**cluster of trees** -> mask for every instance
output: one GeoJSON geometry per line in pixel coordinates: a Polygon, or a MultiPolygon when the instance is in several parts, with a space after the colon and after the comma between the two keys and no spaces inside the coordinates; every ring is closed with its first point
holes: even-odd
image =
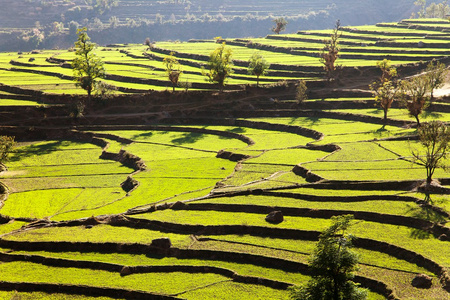
{"type": "MultiPolygon", "coordinates": [[[[419,116],[434,98],[433,91],[444,84],[447,73],[445,64],[433,60],[428,65],[424,73],[398,81],[396,68],[392,66],[390,60],[385,59],[376,63],[381,72],[380,77],[369,86],[373,93],[376,101],[384,111],[383,123],[387,123],[388,112],[395,100],[401,101],[404,107],[406,107],[410,115],[416,118],[420,140],[427,152],[424,156],[418,151],[412,153],[416,162],[425,166],[427,173],[427,183],[431,183],[432,177],[436,168],[441,167],[440,161],[446,157],[450,138],[450,132],[443,123],[433,122],[421,126],[419,116]]],[[[78,30],[78,39],[75,43],[76,56],[72,63],[76,84],[86,90],[89,99],[93,90],[100,90],[105,89],[98,80],[105,77],[105,70],[102,62],[93,51],[96,45],[90,41],[86,27],[78,30]]],[[[216,41],[221,44],[210,54],[206,69],[201,72],[207,77],[208,81],[218,85],[219,90],[223,91],[227,79],[233,72],[232,51],[219,36],[216,41]]],[[[340,22],[338,20],[329,40],[324,41],[324,47],[320,53],[320,59],[323,64],[328,80],[335,79],[337,67],[335,63],[339,55],[340,22]]],[[[168,79],[171,83],[174,92],[183,73],[182,67],[172,51],[163,61],[168,79]]],[[[259,85],[259,78],[267,73],[270,65],[260,53],[255,52],[249,60],[248,73],[257,77],[257,88],[259,85]]],[[[307,97],[307,87],[305,81],[300,81],[297,88],[296,98],[299,103],[303,102],[307,97]]],[[[145,43],[151,47],[149,38],[145,43]]]]}
{"type": "MultiPolygon", "coordinates": [[[[420,18],[439,18],[443,19],[447,17],[446,16],[450,14],[450,7],[448,4],[448,0],[445,0],[439,3],[434,3],[436,2],[431,3],[428,7],[426,4],[426,0],[418,0],[413,3],[420,8],[419,9],[418,13],[417,11],[417,17],[420,18]]],[[[411,17],[411,18],[415,18],[416,14],[414,12],[411,17]]]]}
{"type": "Polygon", "coordinates": [[[388,111],[395,100],[399,100],[408,111],[411,116],[415,118],[417,122],[417,126],[420,126],[420,115],[426,107],[430,105],[434,98],[434,90],[443,86],[447,73],[447,69],[445,64],[434,60],[429,63],[424,73],[408,78],[399,81],[397,77],[397,72],[395,68],[391,66],[391,62],[385,59],[376,63],[380,69],[382,74],[379,79],[370,85],[376,100],[384,112],[384,121],[386,124],[388,111]]]}

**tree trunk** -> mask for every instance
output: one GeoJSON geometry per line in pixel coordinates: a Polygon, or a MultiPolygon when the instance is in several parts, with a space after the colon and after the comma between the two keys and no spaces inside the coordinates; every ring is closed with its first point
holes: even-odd
{"type": "Polygon", "coordinates": [[[417,115],[413,116],[416,118],[417,123],[417,127],[420,127],[421,124],[420,123],[419,116],[417,115]]]}
{"type": "Polygon", "coordinates": [[[335,278],[334,279],[334,287],[333,296],[333,300],[340,300],[339,295],[339,291],[338,284],[335,278]]]}
{"type": "Polygon", "coordinates": [[[384,117],[383,122],[385,126],[387,123],[387,109],[384,109],[384,117]]]}
{"type": "Polygon", "coordinates": [[[432,181],[432,177],[434,173],[434,168],[432,166],[428,166],[427,169],[427,185],[430,185],[432,181]]]}

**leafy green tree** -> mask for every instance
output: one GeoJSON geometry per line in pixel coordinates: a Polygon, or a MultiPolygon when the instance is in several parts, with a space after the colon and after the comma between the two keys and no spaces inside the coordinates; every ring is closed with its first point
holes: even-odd
{"type": "Polygon", "coordinates": [[[392,67],[391,62],[390,60],[386,59],[382,60],[384,61],[379,61],[376,63],[377,67],[379,67],[382,73],[381,77],[380,78],[380,82],[383,82],[390,81],[397,76],[397,71],[395,67],[392,67]]]}
{"type": "Polygon", "coordinates": [[[417,126],[420,127],[420,121],[419,116],[427,106],[428,108],[430,98],[429,93],[429,81],[428,76],[424,75],[418,75],[405,80],[401,81],[400,86],[400,97],[402,100],[403,104],[407,109],[410,115],[414,117],[417,122],[417,126]]]}
{"type": "Polygon", "coordinates": [[[2,163],[8,160],[8,157],[10,153],[15,145],[14,137],[6,136],[0,136],[0,163],[2,163]]]}
{"type": "Polygon", "coordinates": [[[447,156],[450,147],[450,131],[446,125],[439,121],[432,121],[422,125],[418,130],[420,144],[424,147],[420,150],[412,150],[412,154],[415,162],[425,166],[427,173],[427,179],[426,179],[428,186],[432,181],[432,177],[436,169],[440,167],[446,169],[446,165],[442,162],[447,156]]]}
{"type": "Polygon", "coordinates": [[[86,27],[77,30],[78,39],[75,43],[75,58],[72,62],[72,67],[74,71],[74,76],[76,81],[76,85],[87,91],[88,97],[90,100],[91,94],[95,87],[98,78],[105,78],[105,71],[102,60],[92,51],[97,47],[95,43],[90,42],[86,27]]]}
{"type": "Polygon", "coordinates": [[[375,101],[380,105],[384,112],[384,124],[388,123],[387,122],[387,117],[388,111],[391,107],[394,100],[400,96],[399,87],[394,79],[397,75],[396,68],[392,67],[390,60],[385,59],[382,61],[378,61],[376,64],[380,69],[382,73],[379,79],[371,84],[369,86],[373,93],[375,97],[375,101]]]}
{"type": "Polygon", "coordinates": [[[341,30],[340,20],[337,20],[335,27],[331,35],[330,39],[324,41],[324,46],[320,53],[319,52],[320,62],[324,65],[324,69],[326,73],[328,80],[330,80],[336,77],[335,75],[337,68],[335,63],[339,56],[340,47],[339,46],[339,39],[342,35],[341,30]]]}
{"type": "Polygon", "coordinates": [[[224,42],[210,54],[209,59],[207,63],[208,71],[204,71],[204,73],[207,77],[209,81],[213,83],[218,84],[220,91],[223,91],[225,84],[226,79],[232,74],[232,66],[233,68],[232,59],[232,50],[226,46],[225,42],[224,42]]]}
{"type": "Polygon", "coordinates": [[[249,61],[248,74],[257,76],[257,87],[259,87],[259,77],[267,74],[270,65],[260,53],[256,52],[252,55],[252,56],[249,61]]]}
{"type": "Polygon", "coordinates": [[[173,52],[171,52],[170,55],[166,56],[163,61],[164,64],[166,68],[166,72],[168,76],[170,82],[172,83],[173,91],[175,91],[175,88],[178,84],[179,79],[182,73],[182,71],[181,66],[178,61],[175,57],[173,52]]]}
{"type": "Polygon", "coordinates": [[[274,33],[278,34],[286,29],[287,24],[288,24],[287,20],[283,17],[277,17],[279,18],[275,18],[273,21],[275,24],[273,28],[271,29],[274,33]]]}
{"type": "Polygon", "coordinates": [[[380,105],[384,112],[383,119],[384,124],[387,124],[387,119],[388,111],[391,107],[394,100],[398,98],[400,94],[399,92],[399,88],[394,82],[390,81],[386,81],[384,82],[370,85],[371,90],[372,90],[375,97],[375,101],[380,105]]]}
{"type": "Polygon", "coordinates": [[[434,60],[432,60],[428,65],[426,69],[426,73],[429,81],[430,96],[430,100],[434,100],[434,96],[433,94],[434,90],[439,88],[443,86],[448,72],[445,64],[434,60]]]}
{"type": "Polygon", "coordinates": [[[358,256],[355,252],[351,251],[353,236],[347,233],[348,228],[350,227],[353,216],[349,215],[332,217],[332,225],[319,236],[319,241],[314,251],[310,260],[310,266],[312,273],[312,279],[304,286],[297,287],[292,290],[291,298],[297,300],[361,300],[367,298],[367,291],[358,287],[352,280],[354,276],[353,272],[357,270],[358,256]]]}

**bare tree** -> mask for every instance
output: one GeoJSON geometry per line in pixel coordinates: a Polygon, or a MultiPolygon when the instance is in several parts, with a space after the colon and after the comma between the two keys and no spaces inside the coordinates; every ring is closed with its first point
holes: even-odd
{"type": "Polygon", "coordinates": [[[408,110],[409,114],[415,118],[417,122],[417,126],[420,127],[420,121],[419,116],[423,111],[429,104],[429,78],[425,75],[418,75],[402,81],[400,85],[400,96],[402,100],[403,104],[408,110]]]}
{"type": "Polygon", "coordinates": [[[446,125],[439,121],[432,121],[423,125],[418,129],[420,143],[423,147],[423,150],[412,150],[412,154],[415,162],[425,166],[427,173],[427,179],[426,179],[428,186],[432,181],[432,177],[436,169],[441,167],[445,169],[446,167],[442,160],[447,157],[447,153],[449,149],[450,137],[450,131],[446,125]]]}
{"type": "Polygon", "coordinates": [[[335,63],[339,56],[340,47],[339,46],[339,39],[342,35],[341,31],[341,27],[340,20],[337,20],[335,27],[331,35],[330,39],[324,41],[324,46],[319,54],[321,63],[324,64],[324,69],[326,73],[328,80],[334,79],[337,67],[335,63]]]}
{"type": "Polygon", "coordinates": [[[385,59],[382,61],[377,62],[377,65],[380,69],[382,73],[379,79],[371,84],[369,86],[373,93],[375,97],[375,101],[380,105],[384,112],[384,124],[388,123],[387,122],[387,115],[388,111],[391,107],[393,102],[399,95],[399,88],[396,81],[394,79],[397,75],[396,68],[392,67],[390,60],[385,59]]]}
{"type": "Polygon", "coordinates": [[[181,66],[178,61],[174,55],[176,53],[172,52],[171,51],[170,55],[166,56],[163,61],[164,64],[166,68],[166,72],[168,76],[169,81],[172,83],[173,91],[174,93],[175,89],[175,88],[178,84],[180,76],[182,75],[182,71],[181,66]]]}
{"type": "Polygon", "coordinates": [[[284,17],[280,17],[276,18],[272,21],[276,24],[275,25],[272,29],[273,32],[277,34],[278,34],[286,29],[287,22],[284,17]]]}
{"type": "Polygon", "coordinates": [[[448,72],[444,63],[438,62],[434,60],[432,60],[428,65],[426,69],[426,73],[429,81],[430,96],[431,100],[435,99],[433,94],[434,90],[439,88],[443,86],[448,72]]]}

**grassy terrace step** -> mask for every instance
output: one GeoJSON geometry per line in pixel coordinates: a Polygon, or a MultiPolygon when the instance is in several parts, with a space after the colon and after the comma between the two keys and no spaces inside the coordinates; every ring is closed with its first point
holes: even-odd
{"type": "Polygon", "coordinates": [[[82,210],[107,204],[126,196],[120,185],[133,170],[118,163],[99,159],[101,148],[92,144],[63,141],[48,141],[29,145],[25,145],[17,150],[11,158],[8,171],[1,174],[2,181],[8,185],[10,193],[1,213],[22,217],[30,216],[39,217],[50,216],[73,210],[82,210]],[[40,204],[36,204],[37,200],[40,204]]]}
{"type": "MultiPolygon", "coordinates": [[[[88,245],[80,244],[79,248],[73,248],[77,245],[72,242],[72,243],[66,245],[70,247],[69,248],[64,247],[63,244],[61,243],[54,244],[53,248],[50,243],[49,245],[48,243],[48,247],[43,248],[45,244],[41,243],[35,243],[36,247],[29,248],[33,245],[31,244],[27,245],[29,246],[24,245],[26,248],[23,249],[36,249],[34,250],[43,249],[41,250],[47,249],[51,251],[57,251],[57,249],[66,249],[66,251],[70,249],[77,251],[78,250],[75,249],[81,249],[79,250],[78,251],[97,251],[94,249],[103,249],[100,251],[110,251],[106,249],[112,248],[109,246],[113,246],[112,250],[113,249],[122,249],[122,251],[128,251],[124,249],[135,249],[132,251],[138,251],[139,248],[135,245],[135,246],[130,245],[130,247],[125,247],[125,245],[118,248],[116,246],[103,244],[93,248],[94,244],[88,245]],[[49,249],[54,249],[52,250],[49,249]]],[[[204,259],[209,255],[208,253],[212,254],[215,258],[216,259],[222,255],[226,255],[222,258],[228,261],[232,261],[238,258],[238,257],[244,261],[248,263],[250,261],[254,261],[254,260],[250,258],[253,256],[250,256],[246,255],[244,259],[243,254],[233,256],[231,253],[226,254],[224,253],[220,255],[219,256],[219,252],[210,251],[206,250],[207,248],[204,249],[207,251],[202,251],[198,252],[198,256],[193,254],[196,253],[195,252],[195,251],[190,254],[188,254],[192,252],[186,252],[186,253],[182,250],[181,249],[181,253],[183,258],[186,254],[187,256],[185,257],[192,257],[192,254],[196,257],[201,257],[204,259]],[[234,259],[231,257],[235,257],[234,259]]],[[[299,242],[291,241],[283,241],[276,242],[274,239],[273,242],[277,245],[281,247],[286,247],[283,245],[291,245],[287,248],[295,249],[296,247],[298,250],[298,245],[295,244],[299,242]]],[[[23,248],[19,245],[21,244],[6,242],[7,243],[2,242],[3,246],[12,246],[17,250],[23,248]]],[[[284,268],[280,263],[281,261],[277,261],[276,266],[284,268]]],[[[385,263],[385,258],[378,260],[380,264],[383,260],[385,263]]],[[[228,244],[227,249],[230,249],[231,244],[228,244]]],[[[88,230],[96,230],[95,227],[91,229],[88,230]]],[[[159,264],[160,259],[155,263],[159,264]]],[[[312,245],[308,248],[312,249],[313,245],[312,245]]],[[[273,248],[271,253],[275,253],[273,248]]],[[[374,261],[372,258],[371,262],[374,263],[374,261]]],[[[183,262],[183,261],[176,263],[178,264],[183,262]]],[[[203,242],[202,241],[199,245],[203,244],[203,242]]],[[[262,262],[260,258],[258,261],[262,262]]],[[[292,266],[291,262],[288,264],[292,266]]],[[[64,229],[60,228],[56,230],[64,229]]],[[[47,231],[51,229],[45,229],[47,231]]],[[[242,237],[237,240],[241,240],[242,237]]],[[[97,256],[99,255],[95,256],[93,257],[99,257],[97,256]]],[[[74,236],[76,235],[72,235],[70,236],[74,236]]],[[[299,248],[303,248],[305,247],[301,247],[299,248]]],[[[57,255],[58,257],[61,255],[57,255]]],[[[227,239],[226,237],[223,238],[227,239]]],[[[269,263],[269,261],[266,262],[269,263]]],[[[263,239],[266,240],[268,239],[263,239]]],[[[247,247],[249,246],[248,244],[247,247]]],[[[144,250],[147,251],[149,250],[144,250]]],[[[273,273],[272,271],[271,274],[273,273]]]]}
{"type": "MultiPolygon", "coordinates": [[[[450,216],[444,213],[440,216],[438,209],[434,214],[430,207],[430,213],[424,208],[417,207],[416,209],[410,207],[408,211],[412,212],[414,216],[403,216],[399,214],[389,214],[360,210],[328,209],[307,208],[289,207],[274,203],[270,206],[252,204],[222,203],[210,203],[216,201],[207,200],[203,200],[202,203],[190,203],[173,209],[177,210],[198,211],[233,212],[239,213],[262,214],[267,214],[275,210],[282,211],[284,216],[290,216],[314,218],[330,218],[333,216],[350,214],[354,215],[355,219],[376,222],[386,224],[407,226],[415,229],[427,231],[438,238],[442,235],[450,236],[450,230],[444,226],[434,223],[440,221],[444,221],[450,216]],[[430,215],[428,219],[425,216],[426,212],[430,215]],[[418,218],[414,214],[419,214],[418,218]],[[420,215],[421,211],[424,215],[420,215]]],[[[360,197],[361,202],[368,197],[360,197]]]]}
{"type": "MultiPolygon", "coordinates": [[[[228,277],[237,283],[254,284],[270,287],[281,290],[285,289],[292,284],[250,276],[242,276],[237,274],[231,270],[226,269],[222,267],[214,267],[214,261],[210,261],[213,263],[208,265],[181,265],[177,262],[173,265],[153,265],[147,266],[139,265],[127,267],[127,276],[142,273],[169,272],[207,273],[219,274],[228,277]]],[[[119,272],[125,268],[125,266],[114,264],[103,263],[77,260],[59,259],[34,255],[28,256],[13,254],[15,255],[1,254],[2,259],[9,261],[27,261],[44,264],[48,266],[86,268],[90,269],[94,268],[100,270],[104,270],[112,272],[119,272]]],[[[370,285],[371,281],[358,276],[356,280],[370,285]]],[[[304,281],[306,277],[292,274],[292,279],[304,281]]],[[[382,289],[383,285],[378,284],[377,290],[389,293],[393,293],[382,289]]],[[[245,267],[234,264],[226,263],[224,264],[240,268],[245,267]]],[[[187,262],[199,263],[194,260],[184,260],[187,262]]],[[[266,270],[265,272],[273,273],[273,270],[266,270]]],[[[305,266],[301,264],[296,264],[299,266],[305,266]]],[[[373,293],[371,299],[375,296],[373,293]]],[[[289,274],[288,272],[285,276],[289,274]]]]}
{"type": "MultiPolygon", "coordinates": [[[[166,258],[168,265],[162,265],[156,261],[157,265],[147,266],[140,266],[140,265],[128,267],[132,274],[151,272],[164,272],[215,273],[227,276],[232,277],[234,282],[239,282],[262,285],[278,289],[284,289],[290,285],[279,281],[263,279],[251,276],[243,276],[235,274],[232,270],[223,269],[223,265],[229,266],[242,270],[246,273],[250,272],[257,274],[262,272],[270,277],[274,276],[277,277],[288,278],[296,282],[302,282],[306,278],[296,272],[307,272],[305,264],[281,259],[237,253],[219,251],[199,250],[183,250],[179,249],[181,261],[177,260],[173,266],[170,258],[166,258]],[[202,257],[207,260],[207,265],[198,265],[201,261],[191,260],[196,257],[202,257]],[[273,269],[290,269],[290,272],[283,273],[273,269]],[[266,268],[257,266],[263,265],[273,266],[270,271],[266,268]],[[228,261],[220,263],[221,268],[213,267],[223,260],[228,261]],[[244,262],[256,265],[241,265],[244,262]],[[192,263],[189,265],[180,265],[180,263],[192,263]],[[235,260],[239,263],[229,263],[235,260]]],[[[5,259],[12,260],[23,260],[41,263],[50,266],[85,268],[95,268],[99,270],[106,270],[110,272],[118,272],[124,267],[119,265],[90,261],[45,258],[41,256],[34,256],[10,255],[5,259]]],[[[373,289],[387,296],[393,292],[383,284],[357,275],[356,280],[364,285],[373,289]]],[[[158,258],[159,262],[163,257],[158,258]]],[[[98,254],[94,256],[98,259],[98,254]]]]}
{"type": "Polygon", "coordinates": [[[243,276],[238,274],[231,270],[221,267],[217,267],[209,265],[184,265],[180,264],[174,265],[160,265],[156,264],[150,265],[140,265],[128,266],[115,263],[110,263],[81,260],[73,260],[47,257],[36,255],[25,255],[0,253],[0,260],[9,262],[16,261],[26,261],[54,267],[75,268],[83,269],[100,270],[117,273],[120,273],[121,277],[137,274],[166,273],[173,273],[175,272],[201,274],[215,274],[227,277],[237,282],[251,283],[282,290],[286,290],[292,284],[281,281],[272,280],[259,277],[249,276],[243,276]]]}
{"type": "MultiPolygon", "coordinates": [[[[311,228],[322,229],[328,226],[327,219],[316,219],[304,217],[285,217],[286,221],[276,226],[268,224],[263,220],[265,215],[244,213],[211,212],[171,211],[157,211],[153,213],[133,216],[132,220],[140,219],[145,220],[149,220],[152,225],[160,224],[169,228],[180,228],[177,230],[182,230],[183,226],[186,226],[186,230],[197,232],[219,229],[220,228],[227,228],[238,231],[229,233],[245,232],[250,229],[253,235],[262,235],[256,231],[264,232],[268,236],[273,236],[268,233],[273,231],[274,237],[283,234],[288,234],[290,238],[293,238],[298,230],[308,230],[311,228]],[[163,221],[168,218],[173,221],[170,224],[163,221]],[[178,225],[176,220],[180,220],[178,225]],[[242,220],[245,220],[244,225],[242,220]]],[[[396,226],[374,222],[363,221],[354,226],[353,231],[360,239],[365,238],[371,240],[379,240],[389,243],[393,243],[401,247],[410,247],[415,244],[415,251],[435,259],[447,268],[450,266],[449,260],[443,256],[440,249],[448,242],[440,241],[434,238],[422,241],[422,246],[418,247],[415,243],[415,236],[424,236],[421,230],[416,230],[403,226],[396,226]],[[396,237],[391,236],[386,236],[389,231],[396,237]]],[[[222,230],[222,234],[226,233],[222,230]]]]}
{"type": "MultiPolygon", "coordinates": [[[[69,294],[58,293],[48,292],[50,293],[40,292],[17,292],[19,284],[12,284],[9,292],[5,290],[9,290],[4,286],[5,291],[0,291],[0,297],[3,299],[14,299],[14,297],[20,297],[20,299],[25,300],[41,299],[44,300],[66,300],[69,294]]],[[[92,297],[84,295],[78,295],[70,294],[70,299],[75,300],[104,300],[121,299],[119,298],[100,297],[92,296],[92,297]]],[[[26,290],[25,286],[23,290],[26,290]]],[[[126,298],[122,298],[123,300],[126,298]]],[[[31,290],[31,285],[30,288],[31,290]]]]}
{"type": "MultiPolygon", "coordinates": [[[[450,207],[449,195],[424,195],[413,190],[426,175],[422,167],[411,163],[411,149],[418,146],[416,129],[402,126],[415,123],[395,105],[389,112],[388,125],[384,126],[371,94],[361,91],[350,94],[343,90],[316,91],[302,106],[295,104],[294,91],[280,85],[279,89],[260,89],[256,98],[253,89],[229,94],[220,104],[198,92],[195,101],[186,98],[177,104],[172,97],[165,102],[157,94],[149,94],[150,104],[139,102],[133,107],[126,101],[99,109],[99,114],[79,119],[79,136],[84,134],[91,139],[76,143],[61,140],[55,135],[52,141],[23,144],[8,163],[9,171],[0,175],[11,193],[3,204],[0,219],[1,274],[0,291],[0,297],[12,298],[14,288],[19,296],[52,300],[44,291],[59,291],[61,299],[86,295],[93,291],[108,298],[127,291],[149,298],[149,292],[187,299],[215,299],[258,298],[285,299],[289,292],[266,287],[260,284],[282,287],[305,282],[308,278],[305,266],[321,231],[330,225],[329,216],[350,213],[357,218],[350,231],[358,237],[355,244],[362,261],[356,279],[383,295],[370,294],[370,299],[381,299],[389,295],[401,299],[448,299],[450,261],[447,255],[450,207]],[[120,149],[136,155],[147,168],[126,167],[118,162],[120,149]],[[433,287],[429,290],[414,289],[410,283],[417,272],[433,276],[433,287]],[[284,212],[285,220],[277,225],[266,223],[265,216],[275,208],[284,212]],[[132,177],[140,183],[136,189],[126,192],[119,186],[134,170],[141,170],[132,177]],[[170,237],[173,248],[163,251],[150,246],[152,239],[170,237]],[[92,124],[143,124],[157,121],[173,125],[145,126],[96,126],[92,124]],[[111,160],[98,159],[104,149],[111,160]],[[133,274],[119,276],[124,267],[133,274]],[[375,277],[380,283],[364,280],[375,277]]],[[[358,27],[343,32],[340,64],[347,66],[346,71],[365,76],[376,69],[374,59],[391,58],[397,65],[449,54],[449,35],[444,30],[447,24],[428,24],[416,23],[358,27]]],[[[190,82],[206,87],[200,71],[209,54],[219,45],[210,40],[188,43],[157,43],[152,52],[142,45],[100,47],[96,51],[104,61],[110,77],[106,82],[120,87],[119,94],[169,88],[162,59],[174,50],[190,82]]],[[[254,83],[253,76],[245,75],[248,59],[258,48],[272,65],[264,81],[320,77],[322,66],[316,57],[330,31],[311,31],[298,34],[226,41],[234,51],[235,73],[229,84],[254,83]]],[[[75,53],[66,51],[44,51],[36,55],[9,53],[0,55],[0,104],[7,99],[22,101],[46,97],[41,93],[71,93],[75,91],[70,63],[75,53]]],[[[434,104],[423,120],[450,120],[446,100],[434,104]]],[[[2,122],[9,122],[17,108],[7,107],[1,113],[2,122]]],[[[449,187],[450,177],[440,169],[435,172],[444,187],[449,187]]],[[[399,66],[399,72],[409,73],[411,66],[399,66]]],[[[309,88],[324,88],[320,83],[310,82],[309,88]]],[[[44,136],[37,126],[32,136],[44,136]]],[[[36,121],[23,121],[29,129],[36,121]]],[[[56,121],[51,114],[47,122],[56,121]]],[[[77,87],[76,93],[86,93],[77,87]]]]}

